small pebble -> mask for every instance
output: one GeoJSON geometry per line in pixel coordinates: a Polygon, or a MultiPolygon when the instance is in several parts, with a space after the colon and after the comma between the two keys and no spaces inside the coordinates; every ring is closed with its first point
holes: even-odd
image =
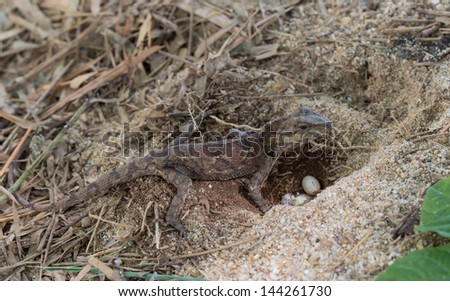
{"type": "Polygon", "coordinates": [[[120,266],[124,263],[123,262],[120,258],[118,258],[114,260],[114,264],[118,266],[120,266]]]}
{"type": "Polygon", "coordinates": [[[309,257],[308,260],[311,264],[315,263],[319,261],[321,257],[319,253],[317,252],[312,253],[309,257]]]}
{"type": "Polygon", "coordinates": [[[315,177],[311,176],[305,176],[302,181],[302,186],[304,191],[308,194],[313,196],[317,194],[320,190],[320,184],[318,180],[315,177]]]}

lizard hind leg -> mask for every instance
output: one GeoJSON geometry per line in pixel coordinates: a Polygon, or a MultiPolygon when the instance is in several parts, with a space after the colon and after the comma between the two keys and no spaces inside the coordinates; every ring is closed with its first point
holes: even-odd
{"type": "Polygon", "coordinates": [[[174,169],[168,168],[160,170],[160,176],[164,178],[168,183],[170,183],[176,187],[177,191],[170,204],[166,217],[166,221],[172,226],[179,231],[179,232],[183,237],[185,233],[184,227],[181,223],[180,218],[184,203],[187,196],[190,188],[192,185],[192,180],[187,176],[179,172],[174,169]]]}

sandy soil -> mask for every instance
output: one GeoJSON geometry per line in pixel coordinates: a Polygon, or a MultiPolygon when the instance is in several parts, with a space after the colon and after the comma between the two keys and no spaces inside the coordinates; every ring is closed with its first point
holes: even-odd
{"type": "MultiPolygon", "coordinates": [[[[186,201],[182,220],[187,229],[187,236],[180,244],[178,233],[164,222],[165,212],[175,189],[157,177],[142,178],[117,187],[106,196],[71,209],[68,220],[73,222],[89,208],[93,215],[78,222],[60,239],[68,239],[63,250],[52,251],[46,261],[48,265],[60,263],[84,265],[91,254],[106,254],[105,259],[114,269],[117,258],[123,262],[121,268],[222,280],[371,280],[391,262],[413,249],[440,243],[433,234],[420,234],[393,241],[391,232],[411,208],[419,203],[425,190],[434,182],[450,174],[450,61],[447,54],[450,36],[443,33],[440,40],[424,41],[413,34],[389,35],[395,19],[430,18],[420,13],[416,7],[391,2],[378,5],[357,1],[347,7],[338,1],[317,1],[322,5],[307,3],[299,4],[266,29],[256,40],[277,46],[276,55],[260,60],[255,59],[258,43],[245,45],[241,53],[230,58],[225,55],[208,60],[202,68],[206,76],[176,62],[159,75],[160,79],[140,88],[134,96],[121,102],[96,102],[81,119],[77,128],[71,129],[64,143],[46,163],[41,176],[58,198],[83,178],[87,182],[137,156],[133,148],[127,158],[104,157],[101,134],[109,130],[121,130],[121,122],[129,122],[132,131],[165,131],[190,118],[163,119],[170,107],[180,112],[207,107],[212,103],[217,117],[225,122],[257,126],[306,105],[333,121],[333,135],[324,157],[282,160],[274,169],[264,187],[264,195],[275,206],[263,216],[248,198],[240,180],[224,182],[195,182],[186,201]],[[306,175],[314,175],[324,188],[313,200],[302,206],[280,205],[282,195],[302,193],[301,180],[306,175]],[[45,174],[56,174],[64,179],[57,188],[45,174]],[[151,267],[143,267],[143,263],[151,263],[151,267]]],[[[36,273],[32,266],[4,275],[9,279],[23,279],[23,270],[29,279],[72,278],[75,273],[53,272],[36,273]]],[[[230,127],[208,118],[199,130],[226,133],[230,127]]],[[[32,238],[26,238],[31,247],[37,244],[32,238]]],[[[442,10],[442,5],[434,4],[430,8],[442,10]]],[[[164,145],[166,141],[156,139],[156,145],[164,145]]],[[[9,254],[17,252],[12,245],[9,254]]]]}

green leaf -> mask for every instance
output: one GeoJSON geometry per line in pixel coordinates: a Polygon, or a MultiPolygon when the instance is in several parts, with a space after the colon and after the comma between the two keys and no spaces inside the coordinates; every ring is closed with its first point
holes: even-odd
{"type": "Polygon", "coordinates": [[[444,237],[450,237],[450,177],[447,177],[434,185],[428,189],[425,197],[421,211],[421,225],[415,228],[419,232],[431,231],[435,232],[444,237]]]}
{"type": "Polygon", "coordinates": [[[446,280],[450,280],[450,243],[439,247],[429,248],[414,251],[399,259],[377,276],[376,280],[389,281],[393,280],[426,281],[437,280],[441,281],[446,280]]]}

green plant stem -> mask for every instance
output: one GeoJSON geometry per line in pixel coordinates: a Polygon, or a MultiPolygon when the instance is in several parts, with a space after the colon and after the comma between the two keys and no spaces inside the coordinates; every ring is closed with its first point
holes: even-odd
{"type": "MultiPolygon", "coordinates": [[[[67,132],[69,128],[71,128],[76,122],[78,120],[89,104],[90,97],[83,104],[72,116],[68,122],[58,134],[52,141],[49,145],[47,149],[40,154],[32,163],[27,170],[26,169],[23,173],[16,181],[8,190],[10,193],[14,193],[20,188],[23,183],[34,171],[41,163],[43,161],[47,158],[52,151],[60,142],[67,132]]],[[[7,199],[7,195],[2,195],[0,198],[0,204],[4,203],[7,199]]]]}
{"type": "MultiPolygon", "coordinates": [[[[135,278],[148,280],[153,279],[157,281],[173,280],[184,281],[208,281],[204,278],[199,278],[189,277],[174,275],[162,275],[145,272],[139,272],[123,271],[122,274],[125,278],[135,278]]],[[[44,269],[48,271],[62,271],[60,270],[75,272],[80,272],[82,269],[82,267],[76,267],[72,266],[70,267],[45,267],[44,269]]],[[[89,272],[94,273],[100,276],[104,275],[102,272],[95,268],[92,268],[89,272]]]]}

